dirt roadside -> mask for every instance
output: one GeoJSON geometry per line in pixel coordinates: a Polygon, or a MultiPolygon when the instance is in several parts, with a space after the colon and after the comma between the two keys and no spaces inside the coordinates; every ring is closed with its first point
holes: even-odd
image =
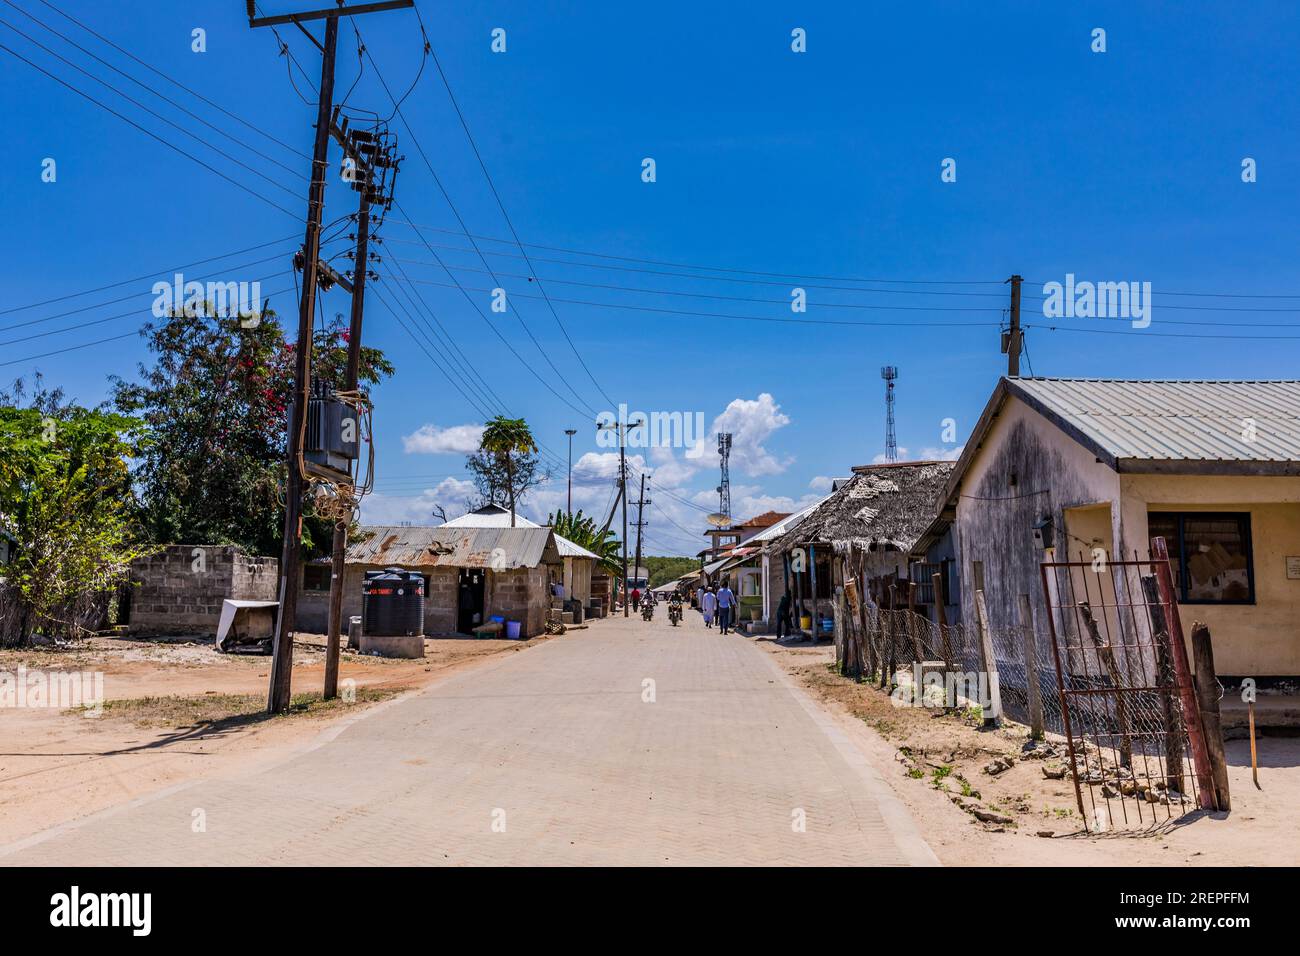
{"type": "Polygon", "coordinates": [[[1248,742],[1237,740],[1227,742],[1233,810],[1229,814],[1197,812],[1152,831],[1091,836],[1084,832],[1071,781],[1046,778],[1043,768],[1061,762],[1054,759],[1024,759],[1027,729],[1014,723],[994,732],[980,730],[977,720],[956,715],[937,716],[934,710],[897,705],[878,689],[840,677],[834,670],[832,645],[782,644],[761,637],[757,642],[820,703],[879,769],[913,816],[924,837],[944,865],[1060,865],[1064,866],[1191,865],[1258,866],[1300,864],[1300,844],[1294,815],[1300,803],[1300,738],[1260,737],[1260,790],[1252,784],[1248,742]],[[1012,757],[1011,767],[991,775],[984,768],[1005,757],[1012,757]],[[995,822],[983,822],[962,806],[996,816],[995,822]]]}
{"type": "MultiPolygon", "coordinates": [[[[380,701],[425,687],[454,673],[500,655],[519,652],[548,638],[541,637],[526,641],[454,639],[426,639],[424,659],[398,660],[344,653],[340,665],[340,690],[355,686],[355,702],[324,705],[317,701],[289,716],[268,718],[259,713],[268,685],[270,658],[217,654],[210,641],[140,641],[121,638],[93,638],[72,648],[0,651],[0,671],[102,672],[104,698],[110,703],[97,719],[54,707],[0,708],[0,847],[49,828],[190,781],[252,772],[310,746],[322,732],[380,701]]],[[[324,635],[303,634],[295,641],[293,689],[296,695],[321,691],[324,668],[324,635]]]]}

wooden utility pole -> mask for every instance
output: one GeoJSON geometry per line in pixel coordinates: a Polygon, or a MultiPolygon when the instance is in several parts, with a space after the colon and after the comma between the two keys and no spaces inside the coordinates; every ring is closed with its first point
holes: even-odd
{"type": "Polygon", "coordinates": [[[303,280],[295,361],[294,391],[287,446],[287,472],[285,492],[285,518],[280,569],[280,602],[275,631],[267,710],[272,714],[287,711],[291,698],[292,651],[299,586],[304,485],[303,442],[311,373],[311,333],[316,304],[321,227],[330,134],[339,17],[413,6],[413,0],[387,0],[350,7],[341,4],[334,8],[262,18],[255,17],[255,4],[250,0],[247,5],[250,29],[293,22],[320,47],[322,55],[321,73],[305,236],[303,247],[303,280]],[[324,42],[320,43],[301,23],[318,19],[326,19],[324,42]]]}
{"type": "MultiPolygon", "coordinates": [[[[634,571],[639,571],[642,554],[642,532],[644,524],[643,511],[645,505],[651,503],[645,497],[645,489],[646,477],[643,472],[641,479],[640,495],[637,507],[637,540],[635,554],[634,571]]],[[[648,588],[648,575],[647,577],[647,590],[648,588]]]]}
{"type": "Polygon", "coordinates": [[[281,713],[288,709],[291,696],[292,646],[296,622],[304,484],[302,456],[311,367],[310,359],[312,323],[316,303],[321,223],[324,196],[338,29],[338,17],[330,16],[326,23],[306,230],[303,248],[303,280],[295,361],[294,393],[288,440],[285,515],[280,572],[280,604],[274,639],[268,703],[269,713],[281,713]]]}
{"type": "MultiPolygon", "coordinates": [[[[620,463],[619,468],[619,495],[622,511],[622,582],[621,586],[625,617],[630,616],[628,578],[627,529],[627,495],[626,480],[627,476],[626,459],[626,423],[622,421],[609,425],[603,425],[597,420],[597,430],[616,430],[619,437],[620,463]]],[[[613,513],[609,516],[612,520],[613,513]]],[[[616,502],[616,508],[620,503],[616,502]]]]}
{"type": "Polygon", "coordinates": [[[627,509],[627,479],[625,433],[625,426],[621,422],[619,427],[620,447],[620,473],[622,508],[622,551],[623,601],[625,618],[630,616],[630,605],[628,585],[628,563],[627,540],[628,536],[627,509]]]}
{"type": "MultiPolygon", "coordinates": [[[[354,423],[359,435],[361,410],[357,393],[359,380],[364,294],[367,276],[370,211],[369,183],[360,192],[357,235],[352,283],[352,295],[345,388],[354,398],[353,414],[358,420],[354,423]]],[[[345,575],[345,560],[349,519],[341,518],[336,521],[333,532],[331,577],[323,699],[330,700],[337,696],[338,677],[345,575]]]]}
{"type": "Polygon", "coordinates": [[[1013,274],[1008,281],[1011,285],[1010,326],[1007,343],[1004,350],[1008,356],[1008,377],[1016,377],[1020,376],[1020,357],[1022,346],[1021,316],[1020,312],[1022,276],[1013,274]]]}

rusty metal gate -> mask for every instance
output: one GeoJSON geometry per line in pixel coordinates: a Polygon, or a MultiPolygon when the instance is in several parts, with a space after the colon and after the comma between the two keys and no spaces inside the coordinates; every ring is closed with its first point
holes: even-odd
{"type": "MultiPolygon", "coordinates": [[[[1113,561],[1099,548],[1091,558],[1081,553],[1078,561],[1044,562],[1041,569],[1076,800],[1087,831],[1152,828],[1198,808],[1212,809],[1214,800],[1205,741],[1178,616],[1171,567],[1167,557],[1113,561]]],[[[1163,541],[1153,551],[1161,556],[1163,541]]]]}

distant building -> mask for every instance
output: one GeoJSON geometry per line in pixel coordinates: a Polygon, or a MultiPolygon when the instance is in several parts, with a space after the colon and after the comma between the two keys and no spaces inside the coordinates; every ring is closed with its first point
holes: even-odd
{"type": "MultiPolygon", "coordinates": [[[[565,599],[588,605],[597,555],[517,514],[515,527],[509,527],[510,511],[491,505],[437,527],[369,526],[362,529],[366,537],[348,548],[345,564],[343,615],[360,615],[364,572],[396,567],[422,574],[426,582],[425,635],[468,634],[495,616],[520,621],[523,637],[541,634],[558,585],[563,585],[565,599]]],[[[298,626],[303,631],[324,631],[327,626],[331,566],[328,558],[304,565],[299,601],[298,626]]]]}

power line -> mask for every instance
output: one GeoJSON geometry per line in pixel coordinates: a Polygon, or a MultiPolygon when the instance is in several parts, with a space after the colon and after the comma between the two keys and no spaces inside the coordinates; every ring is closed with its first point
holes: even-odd
{"type": "MultiPolygon", "coordinates": [[[[432,51],[432,57],[452,105],[459,119],[468,141],[505,221],[514,239],[530,270],[535,273],[525,248],[515,228],[498,190],[488,170],[438,57],[436,51],[432,51]]],[[[597,381],[574,344],[539,278],[536,283],[554,319],[584,371],[598,391],[612,407],[616,404],[613,400],[597,381]]]]}
{"type": "Polygon", "coordinates": [[[132,331],[118,335],[61,349],[51,351],[4,362],[0,362],[0,367],[20,364],[37,359],[57,355],[135,336],[138,334],[139,330],[132,331]]]}
{"type": "MultiPolygon", "coordinates": [[[[488,327],[533,377],[558,399],[579,414],[585,416],[590,415],[594,417],[594,411],[589,407],[585,409],[576,406],[557,391],[524,359],[490,319],[484,314],[478,304],[458,281],[450,270],[443,266],[449,277],[488,327]]],[[[437,253],[430,248],[431,254],[438,260],[437,253]]],[[[398,210],[402,212],[400,204],[394,203],[398,210]]]]}
{"type": "Polygon", "coordinates": [[[1172,338],[1228,340],[1240,342],[1279,340],[1300,340],[1300,335],[1252,335],[1248,336],[1232,335],[1217,335],[1201,333],[1167,332],[1153,332],[1146,329],[1123,330],[1119,329],[1094,329],[1035,324],[1024,327],[1055,331],[1093,334],[1130,335],[1140,337],[1159,337],[1172,338]]]}
{"type": "Polygon", "coordinates": [[[282,191],[295,195],[292,190],[191,131],[169,120],[163,115],[123,92],[111,83],[95,75],[42,43],[0,17],[0,24],[8,28],[52,56],[115,93],[119,97],[141,109],[180,132],[188,136],[224,158],[259,177],[282,191]]]}
{"type": "MultiPolygon", "coordinates": [[[[481,396],[470,396],[468,392],[456,385],[451,379],[460,375],[456,371],[438,363],[439,368],[450,382],[471,404],[478,413],[488,418],[491,418],[490,404],[483,401],[481,396]]],[[[380,301],[400,323],[393,305],[384,295],[380,294],[377,285],[374,290],[380,301]]],[[[411,314],[401,303],[396,303],[411,322],[415,321],[411,314]]],[[[461,380],[467,388],[471,388],[470,383],[461,376],[461,380]]],[[[449,361],[445,353],[441,356],[444,361],[449,361]]],[[[431,339],[429,344],[433,344],[431,339]]]]}
{"type": "MultiPolygon", "coordinates": [[[[809,275],[748,270],[600,253],[575,248],[533,243],[523,243],[530,248],[540,249],[617,261],[661,265],[669,267],[798,280],[802,279],[889,284],[980,284],[1001,285],[1006,280],[915,280],[878,277],[870,278],[809,275]]],[[[850,292],[873,292],[885,294],[971,296],[1003,299],[1002,293],[881,289],[866,289],[849,286],[806,286],[824,290],[850,292]]],[[[1300,293],[1259,294],[1174,291],[1154,289],[1151,294],[1190,297],[1262,299],[1300,299],[1300,293]]],[[[692,275],[643,269],[619,270],[681,278],[785,286],[787,282],[762,282],[750,279],[703,275],[692,275]]],[[[1268,309],[1162,305],[1161,309],[1190,309],[1208,311],[1255,311],[1300,312],[1300,308],[1268,309]]],[[[598,269],[615,268],[596,264],[544,258],[533,256],[532,261],[598,269]]],[[[462,235],[457,231],[393,218],[396,224],[452,235],[462,235]]],[[[474,234],[472,239],[515,245],[515,240],[474,234]]],[[[487,250],[489,256],[521,259],[525,256],[487,250]]],[[[443,250],[470,252],[457,246],[435,245],[443,250]]],[[[1025,296],[1025,301],[1045,302],[1043,296],[1025,296]]],[[[408,240],[390,238],[390,242],[416,244],[408,240]]],[[[546,281],[560,282],[552,277],[546,281]]],[[[1041,284],[1025,280],[1030,285],[1041,284]]]]}
{"type": "MultiPolygon", "coordinates": [[[[674,309],[618,303],[612,303],[578,299],[554,298],[557,302],[618,310],[625,310],[696,317],[802,325],[819,325],[861,327],[899,327],[899,323],[888,321],[859,321],[805,318],[756,316],[674,309]]],[[[1001,325],[997,322],[925,322],[909,321],[906,325],[921,327],[976,328],[1001,325]]],[[[447,288],[459,288],[463,291],[491,291],[479,288],[464,286],[458,282],[454,285],[433,280],[411,279],[415,283],[447,288]]],[[[509,296],[515,298],[539,298],[525,293],[507,292],[509,296]]]]}
{"type": "MultiPolygon", "coordinates": [[[[637,273],[675,278],[684,278],[745,285],[762,285],[789,288],[791,282],[760,278],[747,278],[730,275],[708,275],[693,273],[674,272],[636,267],[584,262],[535,256],[527,257],[510,253],[487,250],[484,254],[498,258],[524,259],[529,257],[530,262],[540,262],[600,270],[637,273]]],[[[864,288],[859,286],[825,285],[802,282],[802,288],[843,292],[923,296],[970,297],[1004,299],[1002,293],[937,290],[864,288]]],[[[444,233],[453,231],[418,225],[405,219],[392,219],[388,221],[415,229],[427,229],[444,233]]],[[[471,251],[458,246],[439,245],[436,247],[449,251],[467,253],[471,251]]],[[[860,280],[880,283],[903,282],[908,280],[860,280]]],[[[389,242],[415,244],[413,241],[390,238],[389,242]]],[[[593,253],[570,251],[571,254],[597,255],[593,253]]],[[[704,266],[695,267],[681,266],[685,268],[709,269],[704,266]]],[[[657,260],[642,260],[652,264],[657,260]]],[[[806,277],[790,277],[798,280],[806,277]]],[[[500,242],[509,240],[494,240],[500,242]]]]}
{"type": "MultiPolygon", "coordinates": [[[[100,318],[55,329],[46,330],[21,337],[0,342],[0,346],[9,346],[17,343],[59,334],[109,322],[122,318],[139,314],[139,309],[132,309],[116,315],[100,318]]],[[[285,270],[253,280],[258,282],[291,274],[291,270],[285,270]]],[[[267,298],[272,296],[288,293],[288,288],[267,294],[267,298]]]]}
{"type": "Polygon", "coordinates": [[[402,278],[402,284],[398,285],[406,296],[412,301],[419,303],[442,331],[444,339],[448,342],[460,360],[461,367],[478,381],[485,395],[492,398],[498,406],[504,407],[505,404],[489,383],[477,370],[425,300],[412,283],[401,263],[397,262],[397,268],[402,278]]]}
{"type": "Polygon", "coordinates": [[[146,61],[136,56],[107,37],[97,32],[87,25],[46,0],[39,0],[42,4],[62,16],[132,60],[237,122],[269,139],[302,158],[310,159],[311,157],[259,127],[247,121],[196,91],[191,89],[146,61]]]}
{"type": "MultiPolygon", "coordinates": [[[[522,243],[530,248],[618,261],[746,275],[753,275],[769,278],[800,279],[815,279],[820,281],[867,282],[890,284],[928,285],[1002,285],[1005,280],[931,280],[823,275],[773,272],[696,264],[595,252],[581,249],[536,243],[522,243]]],[[[420,225],[409,221],[393,220],[404,225],[452,235],[461,235],[457,231],[429,225],[420,225]]],[[[517,240],[474,234],[469,238],[485,241],[515,245],[517,240]]],[[[1001,293],[966,293],[1000,297],[1001,293]]],[[[488,252],[492,255],[505,255],[501,253],[488,252]]]]}
{"type": "MultiPolygon", "coordinates": [[[[393,95],[382,72],[371,54],[367,50],[366,54],[379,81],[394,107],[394,115],[400,119],[406,131],[448,206],[457,220],[466,236],[470,235],[467,225],[433,167],[419,139],[402,111],[400,102],[393,95]]],[[[578,402],[586,406],[586,410],[579,409],[566,399],[560,399],[583,415],[594,415],[594,409],[585,402],[565,377],[560,372],[516,310],[515,314],[518,321],[552,369],[573,395],[578,402]]],[[[463,294],[480,315],[505,343],[504,338],[478,306],[462,289],[463,294]]],[[[527,365],[514,349],[507,344],[511,351],[547,388],[559,397],[558,393],[535,372],[532,367],[527,365]]],[[[417,228],[416,232],[436,261],[440,258],[417,228]]],[[[480,259],[491,274],[491,267],[480,251],[480,259]]],[[[452,273],[443,266],[449,277],[458,283],[452,273]]],[[[406,215],[401,206],[397,205],[400,215],[406,215]]]]}
{"type": "Polygon", "coordinates": [[[297,239],[293,235],[262,243],[232,252],[161,269],[128,279],[79,292],[71,293],[23,305],[0,310],[0,315],[4,315],[59,302],[154,278],[164,273],[177,271],[242,254],[297,239]]]}
{"type": "Polygon", "coordinates": [[[209,164],[180,148],[126,116],[103,103],[0,42],[0,49],[30,66],[56,82],[127,123],[186,158],[196,163],[245,192],[276,208],[295,219],[300,220],[301,216],[222,172],[209,164]]]}
{"type": "MultiPolygon", "coordinates": [[[[10,0],[3,0],[6,4],[78,50],[176,108],[216,132],[223,133],[203,117],[196,114],[181,104],[159,92],[113,64],[99,56],[69,37],[15,4],[10,0]]],[[[300,172],[246,143],[242,143],[244,147],[258,156],[272,163],[300,179],[304,178],[300,172]]]]}
{"type": "MultiPolygon", "coordinates": [[[[626,286],[608,283],[595,283],[547,277],[547,282],[574,286],[648,294],[671,295],[719,300],[774,304],[789,307],[790,300],[726,295],[626,286]]],[[[1004,311],[1000,306],[969,306],[965,307],[941,306],[816,302],[816,306],[854,309],[991,313],[1004,311]]],[[[501,276],[534,282],[540,279],[536,274],[492,273],[494,280],[501,276]]],[[[433,265],[426,260],[390,257],[395,261],[419,265],[433,265]]],[[[450,268],[460,272],[484,273],[484,270],[453,264],[450,268]]],[[[848,291],[876,291],[872,290],[843,290],[848,291]]]]}

